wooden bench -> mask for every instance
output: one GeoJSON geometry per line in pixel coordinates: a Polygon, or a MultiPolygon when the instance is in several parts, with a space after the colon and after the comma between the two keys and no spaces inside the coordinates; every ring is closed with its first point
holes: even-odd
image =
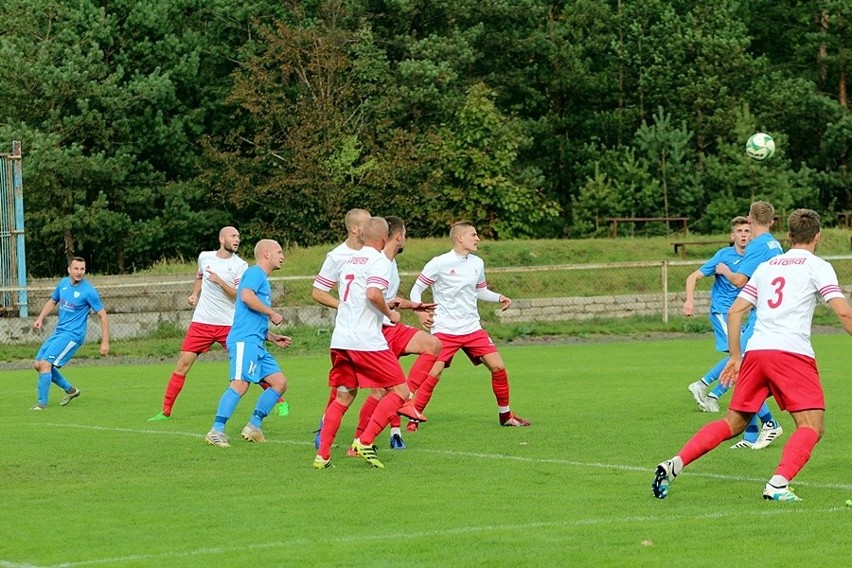
{"type": "Polygon", "coordinates": [[[685,241],[673,242],[674,254],[677,255],[680,251],[680,255],[682,258],[686,258],[687,246],[690,245],[721,245],[726,245],[731,246],[733,243],[729,240],[722,241],[718,240],[712,241],[685,241]]]}

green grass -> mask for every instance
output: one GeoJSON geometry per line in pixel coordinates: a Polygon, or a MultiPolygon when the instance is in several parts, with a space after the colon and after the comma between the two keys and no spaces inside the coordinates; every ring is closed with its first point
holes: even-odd
{"type": "MultiPolygon", "coordinates": [[[[543,239],[535,240],[481,241],[478,253],[486,260],[486,268],[642,261],[682,260],[674,254],[671,243],[680,240],[714,241],[728,239],[728,233],[712,235],[693,235],[686,239],[681,236],[629,237],[590,239],[543,239]]],[[[276,275],[315,275],[328,251],[339,243],[310,247],[291,247],[285,251],[285,264],[276,275]]],[[[449,240],[444,238],[419,239],[409,238],[404,253],[397,257],[400,271],[418,271],[434,256],[450,250],[449,240]]],[[[819,251],[819,255],[844,255],[850,253],[850,238],[852,230],[824,229],[819,251]]],[[[166,260],[141,274],[194,274],[196,270],[195,259],[188,262],[166,260]]],[[[699,264],[718,250],[719,245],[689,246],[689,259],[699,264]]],[[[244,243],[239,254],[250,260],[252,243],[244,243]]],[[[784,239],[782,234],[776,233],[777,238],[784,239]]]]}
{"type": "MultiPolygon", "coordinates": [[[[68,367],[64,374],[84,392],[66,408],[57,406],[61,394],[54,388],[48,411],[33,413],[35,373],[30,370],[0,372],[5,412],[0,426],[3,508],[0,526],[0,565],[5,566],[351,566],[652,566],[665,565],[722,566],[755,557],[768,566],[837,565],[852,547],[852,509],[842,504],[852,496],[848,457],[852,428],[849,336],[837,334],[814,337],[829,406],[826,434],[794,485],[803,503],[766,503],[759,497],[794,426],[787,414],[779,417],[786,434],[764,451],[732,451],[723,446],[689,467],[674,483],[668,500],[653,500],[649,487],[655,463],[672,455],[711,416],[698,412],[685,387],[718,359],[708,335],[694,339],[501,347],[512,382],[513,409],[535,424],[527,429],[499,429],[486,371],[459,358],[446,373],[427,412],[431,422],[407,437],[408,451],[386,451],[387,435],[379,438],[386,470],[374,470],[334,449],[335,469],[313,471],[312,433],[326,398],[327,355],[279,357],[290,382],[290,417],[266,419],[267,444],[235,442],[229,450],[203,444],[228,372],[226,362],[199,362],[190,375],[169,423],[146,423],[157,410],[173,364],[68,367]]],[[[252,389],[227,428],[233,440],[249,416],[258,392],[252,389]]],[[[349,412],[337,441],[347,443],[354,426],[355,412],[349,412]]]]}

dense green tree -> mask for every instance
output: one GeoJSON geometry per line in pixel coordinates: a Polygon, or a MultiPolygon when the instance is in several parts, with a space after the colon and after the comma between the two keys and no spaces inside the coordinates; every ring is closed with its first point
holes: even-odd
{"type": "Polygon", "coordinates": [[[207,43],[206,26],[226,12],[229,1],[159,0],[144,3],[83,1],[72,3],[49,0],[8,0],[0,6],[0,114],[0,137],[20,139],[24,142],[29,265],[35,274],[54,273],[63,269],[66,254],[84,254],[97,271],[126,271],[166,256],[189,254],[228,216],[222,205],[209,202],[204,191],[190,182],[200,170],[198,137],[218,121],[213,117],[227,79],[227,66],[211,54],[222,53],[207,43]]]}
{"type": "Polygon", "coordinates": [[[449,221],[468,216],[491,237],[605,234],[605,217],[687,215],[696,231],[715,231],[754,197],[771,198],[780,212],[805,204],[826,213],[852,208],[852,115],[848,104],[851,3],[847,0],[811,0],[801,3],[728,0],[493,0],[293,0],[109,0],[5,0],[0,9],[0,141],[23,140],[28,253],[32,273],[61,272],[65,253],[83,253],[98,271],[129,271],[168,257],[193,257],[221,223],[236,223],[248,239],[272,235],[285,242],[310,243],[337,240],[343,234],[342,213],[353,205],[406,218],[412,236],[444,234],[449,221]],[[776,156],[760,165],[744,157],[743,142],[756,130],[770,132],[779,144],[776,156]]]}

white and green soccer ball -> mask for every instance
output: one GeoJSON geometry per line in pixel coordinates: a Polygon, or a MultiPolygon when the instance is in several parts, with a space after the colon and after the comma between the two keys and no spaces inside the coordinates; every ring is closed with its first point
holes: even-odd
{"type": "Polygon", "coordinates": [[[745,149],[748,156],[755,160],[760,161],[766,160],[774,154],[775,148],[775,143],[772,137],[765,133],[759,132],[752,135],[748,140],[745,146],[745,149]]]}

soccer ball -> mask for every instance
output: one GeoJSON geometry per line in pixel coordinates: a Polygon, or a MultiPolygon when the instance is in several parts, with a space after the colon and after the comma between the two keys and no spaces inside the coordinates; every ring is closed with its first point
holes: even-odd
{"type": "Polygon", "coordinates": [[[748,156],[755,160],[760,161],[766,160],[774,154],[775,148],[775,143],[772,137],[765,133],[759,132],[752,135],[748,140],[745,146],[745,149],[748,156]]]}

